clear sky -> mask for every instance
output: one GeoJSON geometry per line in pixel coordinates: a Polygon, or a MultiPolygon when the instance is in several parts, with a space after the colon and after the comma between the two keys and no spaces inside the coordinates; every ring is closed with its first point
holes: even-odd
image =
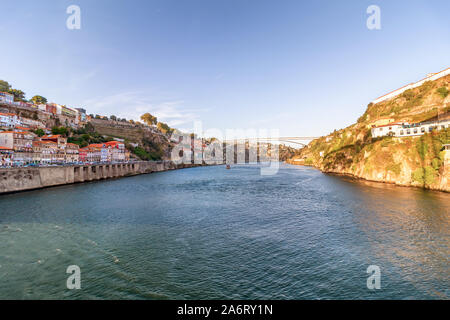
{"type": "Polygon", "coordinates": [[[88,112],[137,119],[145,112],[153,113],[161,120],[179,128],[191,128],[194,120],[202,120],[204,128],[256,128],[279,129],[281,135],[313,136],[326,134],[354,123],[371,100],[403,85],[423,78],[427,73],[440,71],[450,66],[450,1],[446,0],[369,0],[307,0],[269,0],[141,0],[116,1],[104,0],[1,0],[0,30],[2,37],[0,56],[0,78],[25,91],[28,99],[39,93],[51,101],[74,107],[85,107],[88,112]],[[81,30],[68,30],[66,8],[73,3],[81,7],[81,30]],[[381,8],[381,30],[368,30],[366,8],[373,3],[381,8]]]}

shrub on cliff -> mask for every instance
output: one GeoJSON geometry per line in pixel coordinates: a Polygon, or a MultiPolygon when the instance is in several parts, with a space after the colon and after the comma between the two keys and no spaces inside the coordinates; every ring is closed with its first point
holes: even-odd
{"type": "Polygon", "coordinates": [[[52,128],[51,131],[53,135],[61,135],[67,137],[69,132],[69,129],[63,126],[56,126],[52,128]]]}
{"type": "Polygon", "coordinates": [[[424,186],[431,185],[436,182],[435,181],[437,176],[437,172],[433,167],[427,166],[424,168],[419,168],[415,170],[412,174],[412,180],[419,183],[424,186]]]}
{"type": "Polygon", "coordinates": [[[142,160],[151,160],[151,157],[149,153],[144,150],[144,149],[140,147],[137,147],[131,150],[137,157],[138,157],[142,160]]]}
{"type": "Polygon", "coordinates": [[[441,87],[437,89],[437,93],[444,99],[448,96],[449,92],[450,91],[446,88],[448,87],[441,87]]]}

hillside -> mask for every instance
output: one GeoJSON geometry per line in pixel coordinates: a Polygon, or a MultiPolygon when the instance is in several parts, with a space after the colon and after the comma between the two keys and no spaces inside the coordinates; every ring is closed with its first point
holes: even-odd
{"type": "Polygon", "coordinates": [[[89,123],[94,131],[101,135],[124,139],[128,149],[133,151],[141,160],[149,160],[170,159],[170,152],[173,146],[170,142],[166,135],[158,130],[149,127],[136,124],[132,124],[128,122],[123,122],[94,119],[89,123]],[[135,148],[131,145],[136,143],[139,147],[135,148]]]}
{"type": "Polygon", "coordinates": [[[315,166],[324,172],[350,175],[359,178],[408,186],[415,186],[445,191],[450,191],[450,167],[448,155],[443,149],[443,145],[450,143],[450,129],[446,129],[412,137],[395,137],[371,138],[371,127],[394,122],[403,122],[416,123],[434,119],[439,115],[439,119],[450,118],[450,76],[446,76],[437,80],[425,82],[422,86],[408,90],[396,97],[376,104],[369,104],[365,112],[356,123],[344,129],[337,130],[330,134],[313,141],[296,156],[287,161],[291,163],[315,166]]]}

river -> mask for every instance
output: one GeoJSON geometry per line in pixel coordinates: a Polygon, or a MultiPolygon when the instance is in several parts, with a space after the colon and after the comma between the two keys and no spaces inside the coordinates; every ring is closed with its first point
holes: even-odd
{"type": "Polygon", "coordinates": [[[90,183],[71,185],[0,196],[0,299],[450,299],[450,194],[353,180],[324,174],[312,168],[282,164],[278,174],[271,176],[261,176],[258,165],[234,165],[229,171],[223,166],[193,168],[90,183]],[[66,289],[66,267],[77,264],[81,271],[81,290],[66,289]],[[367,268],[371,265],[379,266],[381,273],[381,289],[367,289],[367,268]]]}

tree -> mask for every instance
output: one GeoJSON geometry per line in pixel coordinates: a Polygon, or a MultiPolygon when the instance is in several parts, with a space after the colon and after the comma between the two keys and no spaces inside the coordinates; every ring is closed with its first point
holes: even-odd
{"type": "Polygon", "coordinates": [[[57,135],[69,136],[68,135],[69,131],[66,127],[60,126],[62,127],[53,127],[51,131],[52,131],[52,134],[57,135]]]}
{"type": "Polygon", "coordinates": [[[159,122],[157,124],[157,128],[162,132],[165,134],[170,133],[171,133],[175,130],[171,128],[165,123],[159,122]]]}
{"type": "Polygon", "coordinates": [[[437,89],[437,93],[444,99],[447,97],[450,91],[445,87],[441,87],[437,89]]]}
{"type": "Polygon", "coordinates": [[[148,125],[150,126],[152,125],[157,124],[157,117],[154,116],[149,113],[145,113],[139,118],[143,121],[148,125]]]}
{"type": "Polygon", "coordinates": [[[47,99],[45,97],[38,95],[36,95],[32,97],[31,100],[34,104],[45,104],[47,103],[47,99]]]}
{"type": "Polygon", "coordinates": [[[8,81],[0,80],[0,92],[9,92],[11,89],[11,85],[7,82],[8,81]]]}
{"type": "Polygon", "coordinates": [[[33,132],[40,137],[42,137],[45,133],[43,129],[39,128],[40,129],[37,129],[33,132]]]}
{"type": "Polygon", "coordinates": [[[14,100],[17,101],[25,101],[25,94],[22,90],[16,89],[10,89],[9,92],[10,94],[14,95],[14,100]]]}
{"type": "Polygon", "coordinates": [[[112,121],[117,121],[117,117],[115,115],[111,115],[110,118],[112,121]]]}

